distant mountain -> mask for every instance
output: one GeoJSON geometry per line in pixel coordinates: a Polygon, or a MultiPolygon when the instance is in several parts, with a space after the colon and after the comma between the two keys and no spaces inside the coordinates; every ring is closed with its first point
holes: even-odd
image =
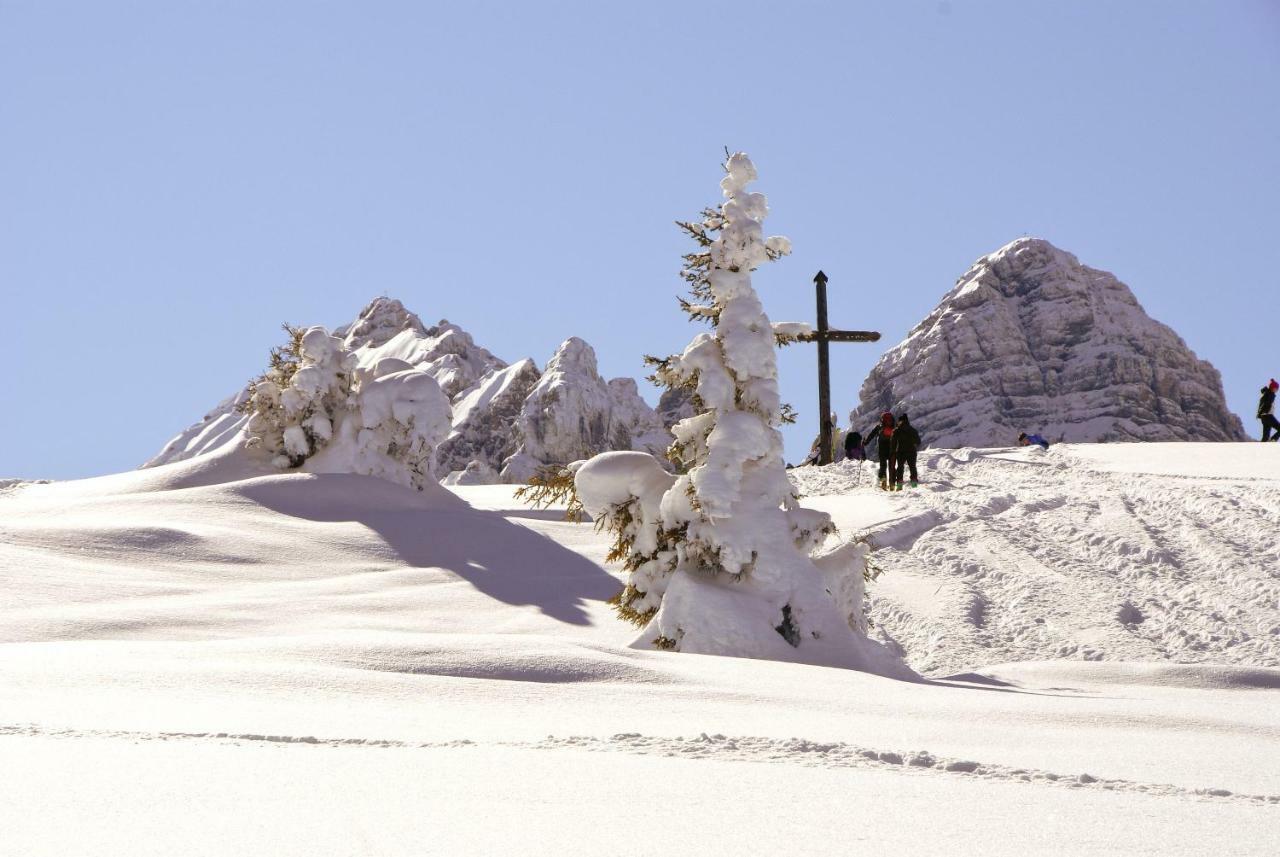
{"type": "Polygon", "coordinates": [[[1239,418],[1227,409],[1220,373],[1209,363],[1199,359],[1173,330],[1149,317],[1126,285],[1109,273],[1084,266],[1074,256],[1039,238],[1021,238],[978,260],[928,316],[879,360],[861,387],[859,407],[849,415],[853,429],[873,426],[882,411],[908,412],[927,445],[938,447],[986,447],[1014,445],[1020,431],[1076,442],[1105,441],[1233,441],[1247,439],[1239,418]]]}
{"type": "MultiPolygon", "coordinates": [[[[672,437],[657,413],[640,398],[634,379],[619,378],[606,381],[598,373],[594,349],[576,336],[564,342],[542,372],[529,357],[510,365],[475,343],[470,334],[445,320],[429,328],[398,300],[383,297],[370,302],[355,321],[333,331],[365,366],[385,357],[400,358],[433,376],[453,404],[452,434],[437,448],[437,473],[448,481],[465,483],[524,482],[543,465],[564,463],[611,449],[641,449],[661,456],[672,437]]],[[[236,410],[246,397],[243,390],[223,401],[202,419],[169,442],[160,453],[142,466],[151,467],[193,457],[239,439],[248,418],[236,410]]]]}

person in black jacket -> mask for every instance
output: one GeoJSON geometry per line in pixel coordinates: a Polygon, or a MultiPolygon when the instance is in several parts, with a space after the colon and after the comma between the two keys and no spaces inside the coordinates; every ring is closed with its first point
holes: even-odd
{"type": "Polygon", "coordinates": [[[1261,396],[1257,412],[1257,418],[1262,422],[1262,441],[1275,440],[1280,441],[1280,422],[1278,422],[1274,412],[1274,405],[1276,397],[1276,392],[1280,385],[1275,379],[1271,379],[1269,386],[1261,388],[1261,396]],[[1270,437],[1271,431],[1275,431],[1275,438],[1270,437]]]}
{"type": "Polygon", "coordinates": [[[896,461],[892,490],[902,491],[904,470],[910,468],[910,485],[914,488],[918,486],[917,462],[917,453],[921,437],[910,423],[907,413],[902,413],[892,436],[893,457],[896,461]]]}
{"type": "Polygon", "coordinates": [[[877,443],[877,456],[879,463],[879,482],[881,490],[890,490],[894,472],[892,445],[892,439],[894,432],[894,422],[893,415],[885,411],[881,416],[881,421],[879,426],[868,431],[865,437],[868,444],[873,437],[877,443]]]}

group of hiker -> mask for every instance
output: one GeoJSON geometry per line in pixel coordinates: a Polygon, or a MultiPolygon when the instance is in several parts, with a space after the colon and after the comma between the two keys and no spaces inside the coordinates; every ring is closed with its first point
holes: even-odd
{"type": "MultiPolygon", "coordinates": [[[[901,491],[908,473],[910,488],[918,487],[917,456],[921,441],[919,433],[911,424],[907,413],[901,413],[896,420],[891,412],[881,413],[879,425],[864,433],[857,431],[841,432],[836,424],[836,414],[829,415],[837,460],[865,461],[869,458],[868,447],[875,443],[875,454],[879,464],[879,485],[882,490],[901,491]],[[843,445],[839,440],[843,433],[843,445]]],[[[1256,416],[1262,424],[1262,442],[1280,442],[1280,423],[1275,414],[1275,404],[1280,382],[1273,378],[1262,390],[1256,416]]],[[[1047,451],[1051,443],[1039,434],[1021,432],[1017,438],[1020,446],[1037,446],[1047,451]]],[[[803,465],[818,464],[820,439],[816,439],[803,465]]]]}
{"type": "MultiPolygon", "coordinates": [[[[891,412],[881,414],[880,424],[864,434],[858,431],[851,431],[844,435],[842,446],[844,458],[856,461],[865,461],[868,457],[867,447],[875,442],[879,466],[880,489],[892,491],[902,491],[905,477],[909,474],[911,488],[918,487],[917,456],[921,441],[919,434],[910,422],[908,414],[902,412],[896,420],[891,412]]],[[[818,462],[816,445],[805,464],[814,464],[818,462]]],[[[838,443],[839,430],[835,427],[833,414],[833,440],[838,443]]]]}
{"type": "MultiPolygon", "coordinates": [[[[878,472],[880,489],[890,491],[901,491],[906,483],[913,489],[919,486],[917,462],[921,439],[920,434],[911,423],[908,413],[902,413],[895,419],[891,412],[881,413],[879,424],[864,433],[854,430],[844,434],[836,424],[835,413],[830,416],[834,448],[835,460],[867,461],[870,456],[868,449],[875,444],[874,454],[879,466],[878,472]]],[[[1019,445],[1035,445],[1045,449],[1049,449],[1049,441],[1037,434],[1024,433],[1019,434],[1019,445]]],[[[802,465],[815,465],[819,463],[819,447],[821,439],[817,438],[802,465]]]]}

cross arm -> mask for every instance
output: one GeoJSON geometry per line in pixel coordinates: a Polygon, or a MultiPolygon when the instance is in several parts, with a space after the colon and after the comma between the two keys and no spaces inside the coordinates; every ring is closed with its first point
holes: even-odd
{"type": "Polygon", "coordinates": [[[815,331],[797,336],[797,340],[803,342],[817,342],[821,341],[836,342],[875,342],[881,338],[881,333],[873,331],[854,331],[828,330],[826,331],[815,331]]]}

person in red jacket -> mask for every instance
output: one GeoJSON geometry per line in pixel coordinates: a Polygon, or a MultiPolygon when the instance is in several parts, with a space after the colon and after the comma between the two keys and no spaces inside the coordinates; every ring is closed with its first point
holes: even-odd
{"type": "MultiPolygon", "coordinates": [[[[891,412],[882,412],[880,425],[873,433],[877,441],[877,453],[879,464],[879,481],[881,490],[891,490],[890,480],[895,472],[895,466],[893,454],[893,436],[895,428],[895,421],[891,412]]],[[[868,437],[873,436],[872,432],[868,432],[868,437]]]]}

